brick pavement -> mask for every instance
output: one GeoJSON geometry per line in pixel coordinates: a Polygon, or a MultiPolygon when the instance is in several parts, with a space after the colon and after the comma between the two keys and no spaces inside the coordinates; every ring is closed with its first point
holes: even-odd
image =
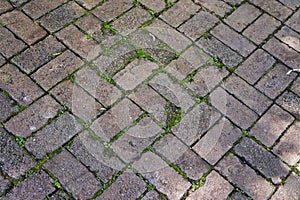
{"type": "Polygon", "coordinates": [[[241,200],[245,199],[264,200],[300,200],[300,78],[298,72],[286,73],[290,70],[300,68],[300,0],[103,0],[0,0],[0,199],[25,200],[85,199],[146,200],[168,199],[173,200],[241,200]]]}

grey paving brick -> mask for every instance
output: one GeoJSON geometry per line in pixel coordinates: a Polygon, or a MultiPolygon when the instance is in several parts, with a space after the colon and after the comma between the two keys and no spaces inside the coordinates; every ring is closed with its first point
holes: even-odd
{"type": "Polygon", "coordinates": [[[13,189],[10,193],[9,192],[5,198],[5,199],[9,200],[20,199],[28,200],[35,199],[42,199],[49,194],[53,192],[54,192],[55,188],[52,186],[53,182],[53,180],[43,171],[38,171],[30,176],[30,177],[15,187],[13,189]]]}
{"type": "Polygon", "coordinates": [[[13,114],[17,113],[19,110],[19,108],[14,100],[10,99],[8,96],[1,92],[0,95],[0,103],[1,101],[0,110],[1,115],[0,118],[0,122],[4,121],[5,120],[13,114]]]}
{"type": "Polygon", "coordinates": [[[20,148],[15,140],[13,140],[5,130],[1,128],[0,131],[1,136],[0,139],[0,154],[1,170],[9,176],[14,179],[18,179],[34,166],[35,166],[35,163],[29,155],[24,153],[20,148]]]}
{"type": "Polygon", "coordinates": [[[17,65],[21,67],[21,69],[25,71],[26,73],[30,73],[39,68],[43,65],[51,60],[56,53],[59,53],[65,50],[65,46],[64,46],[60,43],[52,36],[48,36],[47,38],[40,42],[34,45],[33,47],[26,50],[19,55],[14,58],[13,60],[17,65]]]}
{"type": "Polygon", "coordinates": [[[0,14],[1,14],[11,9],[12,9],[12,7],[10,3],[8,1],[4,0],[5,1],[1,1],[0,4],[0,14]]]}
{"type": "Polygon", "coordinates": [[[10,188],[11,184],[7,179],[4,179],[4,177],[0,175],[0,194],[1,196],[10,188]]]}
{"type": "Polygon", "coordinates": [[[271,199],[274,200],[295,200],[299,199],[300,193],[300,189],[299,191],[300,185],[300,178],[294,173],[292,173],[288,178],[283,186],[279,187],[279,188],[272,197],[271,199]]]}
{"type": "Polygon", "coordinates": [[[28,105],[34,101],[37,98],[43,94],[43,92],[33,81],[18,70],[16,66],[9,64],[7,64],[0,68],[1,79],[0,77],[0,88],[8,92],[12,97],[14,99],[19,103],[24,106],[28,105]]]}
{"type": "Polygon", "coordinates": [[[256,174],[256,172],[248,166],[244,164],[241,163],[238,158],[230,154],[230,155],[226,157],[217,165],[216,169],[218,169],[221,173],[222,174],[228,178],[230,182],[237,185],[239,188],[243,190],[253,198],[256,199],[268,199],[268,198],[271,194],[275,188],[268,182],[262,177],[256,174]]]}
{"type": "Polygon", "coordinates": [[[195,200],[200,199],[207,200],[214,199],[218,200],[225,199],[230,193],[233,189],[233,186],[229,183],[215,171],[212,171],[206,178],[204,185],[191,194],[187,199],[188,200],[195,200]]]}
{"type": "Polygon", "coordinates": [[[16,7],[19,6],[26,2],[26,0],[11,0],[11,2],[15,8],[16,7]]]}
{"type": "Polygon", "coordinates": [[[300,32],[300,27],[299,22],[298,18],[299,20],[300,12],[298,11],[296,12],[292,15],[292,16],[286,23],[286,24],[295,30],[299,32],[300,32]]]}
{"type": "Polygon", "coordinates": [[[294,118],[288,113],[276,105],[273,105],[258,121],[252,129],[251,128],[250,134],[254,136],[263,143],[268,146],[272,146],[277,139],[279,138],[282,133],[287,127],[289,125],[293,122],[294,118]],[[272,125],[272,124],[276,124],[277,125],[272,125]]]}
{"type": "Polygon", "coordinates": [[[299,96],[300,96],[300,78],[297,78],[293,84],[291,88],[292,91],[299,96]]]}
{"type": "Polygon", "coordinates": [[[95,0],[78,0],[77,2],[81,5],[90,10],[100,3],[101,3],[101,1],[95,0]]]}
{"type": "Polygon", "coordinates": [[[240,32],[247,26],[253,22],[261,13],[261,12],[259,9],[248,3],[244,3],[228,17],[224,20],[227,24],[239,32],[240,32]]]}
{"type": "Polygon", "coordinates": [[[5,127],[16,136],[24,137],[28,137],[31,133],[36,131],[37,130],[49,120],[55,117],[62,109],[62,108],[54,99],[49,96],[44,96],[33,104],[31,106],[12,118],[6,123],[5,122],[5,127]]]}
{"type": "Polygon", "coordinates": [[[84,9],[74,2],[70,2],[56,9],[44,16],[39,20],[42,26],[44,26],[48,31],[53,32],[57,31],[63,27],[65,25],[69,23],[76,18],[77,18],[84,14],[84,9]]]}
{"type": "Polygon", "coordinates": [[[227,4],[224,2],[216,0],[195,0],[195,3],[201,6],[203,6],[211,11],[215,13],[221,17],[223,17],[228,13],[232,11],[232,7],[227,4]]]}
{"type": "Polygon", "coordinates": [[[232,5],[238,5],[242,3],[244,1],[242,0],[226,0],[224,1],[232,5]]]}
{"type": "Polygon", "coordinates": [[[289,46],[293,48],[297,51],[299,52],[300,50],[300,34],[299,34],[292,29],[286,26],[285,26],[281,28],[280,31],[275,34],[276,37],[283,42],[289,46]]]}
{"type": "Polygon", "coordinates": [[[62,185],[78,199],[84,199],[91,198],[101,187],[101,183],[96,180],[91,172],[90,172],[66,150],[63,150],[61,153],[55,156],[47,162],[44,166],[48,170],[56,176],[59,180],[62,185]]]}
{"type": "Polygon", "coordinates": [[[299,143],[300,141],[298,135],[297,137],[297,133],[299,133],[300,129],[300,124],[298,123],[294,123],[283,136],[273,150],[274,153],[278,155],[286,162],[290,165],[295,165],[300,159],[300,155],[296,152],[300,152],[300,147],[299,143]]]}
{"type": "Polygon", "coordinates": [[[300,6],[300,2],[297,0],[278,0],[288,7],[294,10],[296,10],[296,8],[300,6]]]}
{"type": "Polygon", "coordinates": [[[231,200],[247,200],[248,199],[245,195],[240,193],[241,192],[234,192],[232,196],[231,195],[231,200]]]}
{"type": "Polygon", "coordinates": [[[245,38],[240,35],[236,32],[231,29],[227,26],[223,24],[221,24],[219,25],[211,31],[211,33],[227,45],[245,57],[249,55],[255,48],[255,47],[256,46],[251,43],[245,38]]]}
{"type": "Polygon", "coordinates": [[[6,61],[4,57],[0,54],[0,65],[1,67],[4,63],[5,64],[6,61]]]}
{"type": "Polygon", "coordinates": [[[56,192],[49,197],[50,199],[51,200],[70,200],[69,196],[66,194],[67,193],[61,190],[56,190],[56,192]]]}
{"type": "Polygon", "coordinates": [[[164,2],[163,0],[153,1],[141,0],[138,2],[140,2],[148,8],[156,12],[159,12],[163,10],[166,6],[165,0],[164,2]]]}
{"type": "Polygon", "coordinates": [[[162,200],[162,197],[159,195],[160,194],[155,191],[153,190],[149,192],[141,199],[144,200],[162,200]]]}
{"type": "Polygon", "coordinates": [[[264,14],[261,16],[252,24],[243,32],[243,36],[244,35],[257,44],[259,44],[271,34],[281,25],[280,21],[279,21],[267,14],[264,14]]]}
{"type": "Polygon", "coordinates": [[[291,92],[287,91],[286,92],[282,94],[283,95],[279,97],[276,102],[280,105],[285,109],[291,113],[295,118],[300,119],[300,97],[291,92]]]}
{"type": "Polygon", "coordinates": [[[260,49],[258,49],[245,61],[244,61],[242,65],[237,68],[235,72],[249,83],[251,84],[255,84],[260,78],[275,62],[275,60],[271,55],[260,49]]]}

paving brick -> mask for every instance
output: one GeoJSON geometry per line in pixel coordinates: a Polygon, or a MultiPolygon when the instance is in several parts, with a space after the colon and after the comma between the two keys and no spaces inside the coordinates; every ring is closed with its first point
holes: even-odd
{"type": "Polygon", "coordinates": [[[162,14],[161,17],[162,19],[171,25],[175,27],[177,27],[186,20],[188,19],[199,10],[200,7],[194,4],[192,1],[188,0],[183,0],[178,2],[173,6],[162,14]]]}
{"type": "Polygon", "coordinates": [[[184,79],[190,74],[201,66],[205,64],[210,58],[204,51],[200,49],[196,46],[193,46],[189,48],[177,59],[172,61],[166,68],[166,70],[178,79],[182,80],[184,79]]]}
{"type": "Polygon", "coordinates": [[[286,26],[283,26],[280,31],[275,34],[276,37],[283,42],[293,48],[299,52],[300,50],[300,35],[298,33],[286,26]]]}
{"type": "Polygon", "coordinates": [[[0,81],[0,85],[1,89],[6,90],[12,97],[14,99],[19,103],[24,106],[27,105],[31,103],[37,98],[43,94],[43,91],[30,79],[19,71],[14,65],[8,64],[0,68],[0,72],[1,76],[0,81]]]}
{"type": "Polygon", "coordinates": [[[150,80],[150,85],[157,91],[173,103],[178,107],[183,109],[185,112],[195,103],[193,99],[188,93],[188,92],[181,87],[178,83],[176,83],[172,80],[165,74],[161,73],[150,80]]]}
{"type": "Polygon", "coordinates": [[[208,39],[202,38],[197,42],[197,45],[204,49],[204,51],[205,51],[215,56],[219,57],[222,62],[226,67],[231,68],[237,66],[243,59],[240,55],[235,52],[221,42],[215,38],[210,36],[208,39]]]}
{"type": "Polygon", "coordinates": [[[28,15],[34,19],[36,19],[40,17],[45,14],[54,9],[60,5],[66,2],[68,0],[54,0],[50,1],[46,0],[35,0],[31,1],[23,7],[23,9],[28,15]]]}
{"type": "Polygon", "coordinates": [[[8,180],[3,178],[4,177],[0,175],[0,196],[1,196],[10,188],[11,184],[8,180]]]}
{"type": "Polygon", "coordinates": [[[224,2],[217,0],[195,0],[195,3],[201,6],[205,7],[210,10],[212,11],[221,17],[223,17],[228,13],[232,11],[232,7],[227,4],[224,2]]]}
{"type": "Polygon", "coordinates": [[[181,120],[177,125],[172,128],[173,133],[188,145],[192,144],[204,134],[221,116],[215,109],[205,103],[202,103],[198,105],[181,120]]]}
{"type": "Polygon", "coordinates": [[[34,45],[33,47],[26,50],[19,55],[14,58],[13,60],[17,65],[21,67],[21,69],[25,71],[26,73],[30,73],[39,68],[43,65],[48,62],[52,59],[54,54],[59,53],[65,50],[65,46],[64,46],[60,43],[52,36],[48,36],[47,38],[40,42],[34,45]]]}
{"type": "Polygon", "coordinates": [[[148,153],[143,154],[140,160],[134,163],[133,166],[139,172],[157,188],[157,190],[167,195],[168,199],[180,199],[188,188],[192,185],[182,177],[172,168],[166,165],[163,160],[156,155],[150,152],[146,152],[148,153]]]}
{"type": "Polygon", "coordinates": [[[296,123],[289,128],[289,129],[283,136],[273,150],[274,153],[278,155],[286,162],[290,165],[295,165],[300,159],[300,153],[299,155],[300,149],[300,144],[299,146],[300,141],[299,136],[297,133],[299,133],[300,129],[300,123],[296,123]]]}
{"type": "Polygon", "coordinates": [[[278,160],[276,156],[269,152],[249,138],[244,138],[242,142],[237,145],[236,145],[234,149],[236,153],[247,161],[254,167],[259,170],[262,174],[268,178],[271,178],[274,183],[277,184],[281,183],[284,178],[288,173],[289,172],[289,168],[283,163],[279,160],[278,160]]]}
{"type": "Polygon", "coordinates": [[[0,54],[0,65],[1,67],[4,63],[5,64],[6,61],[4,57],[0,54]]]}
{"type": "Polygon", "coordinates": [[[109,147],[105,147],[95,136],[87,131],[84,131],[77,136],[73,141],[72,145],[68,149],[71,153],[75,155],[78,160],[86,166],[87,166],[89,170],[93,172],[102,181],[106,183],[111,179],[113,175],[117,173],[119,170],[123,169],[125,165],[121,161],[112,151],[109,147]]]}
{"type": "Polygon", "coordinates": [[[261,11],[252,5],[247,3],[246,3],[244,4],[243,4],[236,10],[224,20],[227,24],[239,32],[240,32],[246,27],[254,21],[261,13],[261,11]]]}
{"type": "Polygon", "coordinates": [[[224,95],[224,93],[223,89],[218,88],[211,94],[211,98],[213,98],[218,99],[221,94],[225,100],[222,101],[224,102],[217,103],[214,106],[230,119],[237,125],[243,129],[245,129],[249,128],[252,124],[258,117],[258,115],[236,99],[232,96],[226,93],[224,95]]]}
{"type": "Polygon", "coordinates": [[[300,193],[300,178],[296,174],[292,173],[288,178],[283,186],[279,187],[279,188],[272,197],[271,199],[274,200],[295,200],[299,199],[300,193]]]}
{"type": "Polygon", "coordinates": [[[149,192],[141,199],[144,200],[161,200],[162,198],[158,192],[157,194],[157,192],[153,190],[149,192]]]}
{"type": "Polygon", "coordinates": [[[128,99],[123,99],[123,100],[99,118],[92,124],[91,128],[95,133],[97,135],[103,140],[107,142],[111,139],[118,133],[133,122],[142,113],[140,109],[128,99]]]}
{"type": "Polygon", "coordinates": [[[198,189],[190,195],[187,199],[188,200],[196,200],[200,199],[204,200],[208,200],[212,199],[219,200],[225,199],[231,192],[233,190],[233,186],[217,173],[213,171],[206,177],[205,184],[198,189]]]}
{"type": "Polygon", "coordinates": [[[0,94],[0,103],[1,101],[0,110],[1,115],[0,118],[0,122],[4,121],[5,120],[13,114],[17,113],[19,111],[19,107],[17,106],[16,102],[11,99],[6,95],[2,92],[0,94]]]}
{"type": "Polygon", "coordinates": [[[12,7],[10,3],[8,1],[4,0],[0,2],[0,14],[1,14],[11,9],[12,9],[12,7]]]}
{"type": "Polygon", "coordinates": [[[216,23],[219,21],[216,17],[208,12],[204,11],[201,11],[198,13],[190,19],[185,23],[179,27],[179,30],[189,37],[193,40],[195,40],[198,38],[207,31],[216,23]]]}
{"type": "Polygon", "coordinates": [[[100,195],[96,200],[122,200],[135,199],[139,197],[146,189],[146,183],[144,182],[138,177],[133,173],[129,171],[125,171],[121,176],[117,178],[117,180],[100,195]]]}
{"type": "Polygon", "coordinates": [[[29,107],[14,117],[10,119],[6,124],[5,122],[5,127],[16,136],[24,137],[28,137],[31,133],[37,130],[44,124],[49,120],[53,118],[60,112],[62,108],[61,107],[54,99],[49,96],[44,96],[29,107]]]}
{"type": "Polygon", "coordinates": [[[299,9],[298,11],[294,13],[290,19],[286,22],[286,26],[287,25],[297,31],[300,32],[300,27],[299,20],[298,20],[300,16],[300,14],[299,9]]]}
{"type": "Polygon", "coordinates": [[[300,2],[297,0],[278,0],[288,7],[294,10],[296,10],[296,8],[300,6],[300,2]]]}
{"type": "Polygon", "coordinates": [[[11,0],[11,2],[15,8],[16,7],[19,6],[26,2],[26,0],[11,0]]]}
{"type": "Polygon", "coordinates": [[[103,50],[101,46],[97,44],[94,40],[90,39],[88,39],[86,35],[81,32],[78,28],[73,25],[71,25],[56,34],[59,39],[63,40],[64,43],[76,53],[80,55],[83,59],[84,58],[89,61],[95,58],[101,54],[103,50]]]}
{"type": "Polygon", "coordinates": [[[70,197],[66,194],[67,193],[61,190],[55,190],[57,191],[48,198],[51,200],[70,200],[70,197]]]}
{"type": "Polygon", "coordinates": [[[264,14],[261,16],[252,24],[243,32],[243,36],[244,35],[257,44],[259,44],[271,34],[281,25],[280,21],[279,21],[267,14],[264,14]]]}
{"type": "Polygon", "coordinates": [[[300,78],[298,77],[294,82],[291,88],[292,91],[299,96],[300,96],[300,78]]]}
{"type": "Polygon", "coordinates": [[[255,84],[260,78],[275,62],[275,60],[271,55],[260,49],[258,49],[245,61],[244,61],[242,65],[237,68],[235,72],[236,73],[241,77],[251,84],[255,84]]]}
{"type": "Polygon", "coordinates": [[[248,199],[245,195],[240,193],[241,192],[234,192],[232,196],[231,195],[231,200],[248,200],[248,199]]]}
{"type": "Polygon", "coordinates": [[[108,82],[104,79],[99,76],[95,71],[88,67],[86,67],[79,71],[75,74],[75,80],[76,82],[93,96],[100,101],[103,105],[107,107],[112,105],[114,103],[120,98],[122,94],[120,90],[113,85],[108,82]]]}
{"type": "Polygon", "coordinates": [[[49,194],[55,191],[55,188],[51,185],[53,184],[53,180],[43,171],[38,171],[30,176],[29,178],[19,184],[19,185],[15,186],[10,193],[9,192],[5,198],[5,199],[9,200],[20,199],[28,200],[33,199],[42,199],[49,194]]]}
{"type": "Polygon", "coordinates": [[[140,120],[138,124],[132,127],[112,144],[111,147],[117,154],[121,159],[128,163],[132,162],[132,161],[140,156],[141,156],[143,150],[148,146],[162,133],[162,129],[151,120],[151,119],[147,117],[140,120]]]}
{"type": "Polygon", "coordinates": [[[224,87],[226,90],[244,103],[253,110],[260,115],[262,115],[264,111],[268,109],[268,107],[272,104],[271,100],[256,89],[248,84],[243,80],[237,76],[233,75],[231,75],[225,82],[224,87]]]}
{"type": "Polygon", "coordinates": [[[47,29],[48,31],[53,32],[57,31],[67,24],[74,20],[74,19],[79,17],[84,14],[84,9],[74,2],[70,2],[52,11],[46,15],[44,16],[39,20],[41,25],[47,29]]]}
{"type": "Polygon", "coordinates": [[[34,79],[46,90],[48,90],[73,72],[80,67],[83,63],[76,55],[69,51],[64,52],[64,53],[48,63],[41,68],[32,75],[30,76],[34,79]]]}
{"type": "Polygon", "coordinates": [[[39,159],[42,159],[45,155],[50,153],[55,150],[68,141],[76,134],[77,134],[79,130],[80,132],[81,126],[76,120],[73,116],[67,113],[65,113],[53,121],[48,125],[42,129],[43,130],[37,132],[34,136],[30,138],[26,141],[25,146],[29,151],[39,159]]]}
{"type": "Polygon", "coordinates": [[[229,3],[231,5],[238,5],[242,3],[244,1],[242,0],[225,0],[225,2],[229,3]]]}
{"type": "Polygon", "coordinates": [[[300,119],[300,97],[291,92],[286,91],[283,95],[278,98],[276,102],[280,105],[285,109],[288,111],[298,119],[300,119]]]}
{"type": "Polygon", "coordinates": [[[274,105],[262,116],[252,129],[251,128],[250,134],[254,136],[266,145],[268,146],[272,146],[277,139],[279,138],[282,133],[287,127],[289,125],[293,122],[294,118],[288,113],[276,105],[274,105]]]}
{"type": "Polygon", "coordinates": [[[91,173],[67,151],[63,150],[62,152],[51,159],[43,166],[48,170],[55,175],[59,180],[62,185],[78,199],[87,199],[92,197],[101,187],[101,183],[97,181],[94,177],[92,173],[91,173]]]}
{"type": "Polygon", "coordinates": [[[26,47],[24,43],[20,40],[16,38],[15,37],[11,32],[4,27],[0,26],[0,51],[4,56],[8,58],[12,56],[26,47]]]}
{"type": "Polygon", "coordinates": [[[141,0],[138,2],[140,2],[148,8],[156,12],[159,12],[163,10],[166,6],[165,0],[164,2],[163,0],[153,1],[141,0]]]}
{"type": "Polygon", "coordinates": [[[97,0],[78,0],[77,3],[78,3],[86,8],[90,10],[100,3],[102,2],[100,0],[100,2],[97,0]]]}
{"type": "Polygon", "coordinates": [[[227,45],[231,47],[231,48],[239,53],[243,56],[245,57],[249,55],[255,48],[255,46],[246,39],[240,35],[236,32],[231,29],[227,26],[223,24],[221,24],[219,25],[211,31],[211,33],[227,45]]]}
{"type": "Polygon", "coordinates": [[[158,69],[159,67],[156,63],[149,61],[145,59],[137,59],[133,61],[133,62],[126,66],[126,68],[117,73],[113,78],[116,82],[121,87],[126,90],[132,90],[138,85],[141,83],[148,77],[152,74],[154,70],[158,69]]]}
{"type": "Polygon", "coordinates": [[[273,99],[274,99],[281,93],[285,90],[295,77],[295,74],[286,75],[286,73],[290,70],[282,64],[278,64],[267,74],[257,83],[255,87],[257,88],[266,95],[273,99]]]}
{"type": "Polygon", "coordinates": [[[287,7],[282,5],[282,4],[275,0],[263,1],[265,0],[251,0],[250,2],[254,3],[256,5],[262,9],[269,13],[278,19],[282,21],[286,19],[292,12],[292,10],[287,7]]]}
{"type": "Polygon", "coordinates": [[[46,31],[45,31],[40,27],[30,20],[26,15],[19,11],[14,10],[14,11],[4,14],[0,16],[0,21],[3,23],[25,41],[26,43],[31,44],[40,39],[46,35],[46,31]]]}
{"type": "Polygon", "coordinates": [[[229,181],[236,185],[241,189],[243,190],[254,199],[268,199],[268,198],[271,194],[275,188],[268,182],[263,178],[262,177],[257,175],[255,171],[248,166],[244,164],[241,163],[238,158],[230,154],[230,155],[226,157],[217,165],[216,169],[218,170],[225,176],[229,179],[229,181]]]}
{"type": "Polygon", "coordinates": [[[9,176],[14,179],[19,179],[23,175],[30,169],[35,166],[35,162],[31,159],[31,157],[23,152],[18,145],[16,141],[14,141],[4,129],[0,129],[0,136],[1,134],[0,141],[0,156],[1,170],[9,176]]]}
{"type": "Polygon", "coordinates": [[[230,122],[226,119],[222,119],[199,140],[193,148],[195,151],[197,153],[203,158],[211,164],[213,165],[230,149],[237,140],[241,137],[242,133],[237,127],[233,126],[231,122],[230,122]]]}
{"type": "Polygon", "coordinates": [[[112,23],[112,27],[119,31],[122,35],[127,35],[132,32],[139,27],[145,22],[151,19],[151,14],[149,13],[145,10],[139,7],[137,7],[129,11],[112,23]]]}
{"type": "Polygon", "coordinates": [[[134,1],[132,0],[123,0],[119,1],[113,0],[112,1],[108,1],[106,2],[102,5],[93,10],[93,13],[99,18],[103,21],[107,22],[110,21],[118,16],[133,6],[134,1]]]}

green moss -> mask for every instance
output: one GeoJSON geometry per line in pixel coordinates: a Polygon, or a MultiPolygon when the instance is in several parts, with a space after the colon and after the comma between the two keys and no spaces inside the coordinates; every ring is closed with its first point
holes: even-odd
{"type": "Polygon", "coordinates": [[[182,109],[178,107],[171,103],[170,103],[165,107],[165,111],[167,116],[166,124],[167,128],[170,128],[177,124],[181,119],[183,114],[183,113],[182,109]]]}
{"type": "Polygon", "coordinates": [[[18,144],[20,147],[24,147],[25,141],[25,139],[21,137],[16,137],[15,139],[18,144]]]}

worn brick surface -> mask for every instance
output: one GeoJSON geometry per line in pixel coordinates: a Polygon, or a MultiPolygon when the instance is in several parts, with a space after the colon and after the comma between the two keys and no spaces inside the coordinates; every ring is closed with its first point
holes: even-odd
{"type": "Polygon", "coordinates": [[[293,84],[291,88],[292,91],[299,96],[300,96],[300,78],[297,78],[293,84]]]}
{"type": "Polygon", "coordinates": [[[11,0],[11,2],[15,8],[16,7],[19,6],[26,2],[26,0],[11,0]]]}
{"type": "Polygon", "coordinates": [[[293,48],[297,51],[299,52],[300,50],[300,35],[292,29],[286,26],[285,26],[281,28],[280,31],[275,34],[276,37],[283,42],[289,46],[293,48]]]}
{"type": "Polygon", "coordinates": [[[141,0],[138,2],[140,2],[148,8],[156,12],[160,12],[161,11],[165,8],[166,4],[165,1],[161,0],[153,1],[141,0]]]}
{"type": "Polygon", "coordinates": [[[256,83],[259,79],[275,62],[275,60],[271,55],[260,49],[259,49],[253,53],[241,66],[239,66],[235,72],[249,83],[252,84],[256,83]]]}
{"type": "Polygon", "coordinates": [[[266,145],[271,147],[274,143],[282,133],[287,127],[289,125],[292,123],[294,118],[288,113],[276,105],[274,105],[262,116],[252,129],[251,128],[250,134],[254,136],[266,145]]]}
{"type": "Polygon", "coordinates": [[[5,122],[5,127],[16,136],[25,137],[29,136],[31,133],[37,130],[44,124],[49,120],[55,117],[58,113],[58,112],[62,110],[61,106],[52,98],[49,96],[44,96],[33,104],[33,105],[26,109],[25,110],[9,120],[6,124],[5,122]]]}
{"type": "Polygon", "coordinates": [[[290,19],[286,22],[286,24],[295,30],[299,32],[300,32],[300,30],[299,19],[298,21],[300,14],[299,9],[298,11],[294,13],[290,19]]]}
{"type": "Polygon", "coordinates": [[[300,2],[297,0],[280,0],[280,2],[281,2],[288,7],[294,10],[298,7],[300,6],[300,2]]]}
{"type": "Polygon", "coordinates": [[[44,164],[45,168],[55,175],[63,186],[76,197],[79,199],[84,199],[91,198],[101,187],[101,183],[96,180],[91,172],[90,172],[80,163],[67,151],[63,149],[63,151],[44,164]]]}
{"type": "Polygon", "coordinates": [[[3,1],[1,1],[0,4],[0,14],[1,14],[8,10],[12,8],[11,4],[7,1],[5,0],[3,1]]]}
{"type": "Polygon", "coordinates": [[[5,64],[6,61],[4,57],[0,54],[0,65],[1,67],[4,63],[5,64]]]}
{"type": "Polygon", "coordinates": [[[232,11],[232,9],[229,5],[224,2],[216,0],[195,0],[195,3],[201,6],[203,6],[211,11],[215,13],[221,17],[222,17],[226,16],[224,15],[232,11]]]}
{"type": "Polygon", "coordinates": [[[97,0],[78,0],[77,2],[81,5],[90,10],[91,9],[100,3],[102,2],[100,0],[100,2],[97,0]]]}
{"type": "Polygon", "coordinates": [[[6,179],[4,179],[4,177],[0,175],[0,196],[2,196],[10,187],[11,183],[6,179]]]}
{"type": "Polygon", "coordinates": [[[219,200],[224,199],[229,195],[233,188],[233,186],[217,173],[213,170],[206,178],[204,185],[190,195],[187,199],[188,200],[195,200],[200,199],[207,200],[214,199],[219,200]]]}
{"type": "Polygon", "coordinates": [[[30,78],[26,76],[17,69],[14,65],[8,64],[0,68],[0,72],[1,76],[0,81],[0,87],[8,92],[16,101],[22,105],[27,105],[31,103],[37,98],[43,94],[43,92],[30,78]]]}
{"type": "Polygon", "coordinates": [[[233,192],[235,193],[231,196],[231,200],[247,200],[248,199],[245,195],[240,193],[241,192],[233,192]]]}
{"type": "Polygon", "coordinates": [[[286,91],[283,95],[278,98],[276,102],[298,119],[300,119],[300,97],[291,92],[286,91]]]}
{"type": "Polygon", "coordinates": [[[56,192],[49,197],[50,199],[51,200],[63,200],[61,199],[66,200],[70,200],[69,196],[66,194],[67,193],[61,190],[56,190],[56,192]]]}
{"type": "Polygon", "coordinates": [[[4,121],[5,120],[11,116],[13,114],[17,113],[19,111],[19,107],[17,106],[16,102],[11,99],[3,93],[0,93],[0,103],[1,101],[0,110],[1,115],[0,118],[0,122],[4,121]]]}
{"type": "Polygon", "coordinates": [[[288,199],[295,200],[299,199],[300,193],[300,178],[296,174],[292,173],[288,178],[283,186],[279,187],[279,188],[272,197],[271,199],[274,200],[286,200],[288,199]]]}
{"type": "Polygon", "coordinates": [[[153,190],[149,192],[141,199],[144,200],[157,200],[155,199],[160,200],[163,198],[155,191],[153,190]]]}

